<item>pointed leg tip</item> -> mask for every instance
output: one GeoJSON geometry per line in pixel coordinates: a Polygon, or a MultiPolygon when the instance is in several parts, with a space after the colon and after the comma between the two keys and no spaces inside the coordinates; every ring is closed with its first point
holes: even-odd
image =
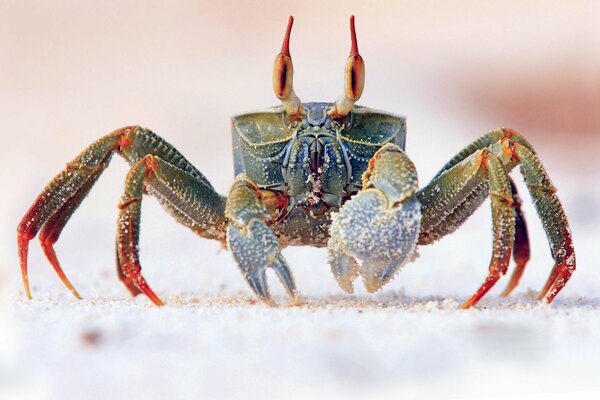
{"type": "Polygon", "coordinates": [[[32,299],[31,291],[27,277],[28,276],[23,276],[23,285],[26,297],[30,300],[32,299]]]}
{"type": "Polygon", "coordinates": [[[146,295],[156,306],[161,307],[165,305],[165,302],[158,296],[154,293],[148,288],[148,291],[144,290],[144,292],[146,295]]]}
{"type": "Polygon", "coordinates": [[[461,310],[467,310],[471,308],[474,304],[472,304],[470,300],[469,300],[465,302],[458,308],[461,310]]]}
{"type": "Polygon", "coordinates": [[[295,291],[293,295],[293,296],[290,297],[290,305],[296,307],[302,306],[304,303],[304,301],[302,297],[299,292],[295,291]]]}
{"type": "Polygon", "coordinates": [[[156,299],[152,299],[152,302],[158,307],[162,307],[166,305],[165,302],[160,299],[161,298],[156,297],[156,299]]]}
{"type": "Polygon", "coordinates": [[[536,298],[536,300],[540,301],[544,301],[545,299],[546,294],[542,291],[541,291],[536,298]]]}
{"type": "Polygon", "coordinates": [[[83,300],[82,296],[73,288],[71,291],[74,296],[79,300],[83,300]]]}

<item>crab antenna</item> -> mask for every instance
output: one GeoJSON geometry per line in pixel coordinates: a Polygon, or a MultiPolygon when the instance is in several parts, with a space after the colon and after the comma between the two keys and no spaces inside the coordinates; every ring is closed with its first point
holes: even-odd
{"type": "Polygon", "coordinates": [[[287,114],[293,117],[302,117],[302,109],[300,100],[296,95],[293,88],[293,66],[289,49],[289,44],[291,32],[294,20],[292,16],[290,16],[280,53],[276,57],[274,64],[273,75],[273,86],[275,94],[281,101],[284,109],[287,114]]]}
{"type": "Polygon", "coordinates": [[[355,28],[354,15],[350,19],[351,41],[351,48],[349,57],[346,64],[345,73],[345,85],[343,94],[337,98],[332,108],[330,109],[329,114],[332,118],[340,118],[346,116],[352,109],[361,96],[364,88],[365,78],[365,68],[363,59],[359,53],[355,28]]]}

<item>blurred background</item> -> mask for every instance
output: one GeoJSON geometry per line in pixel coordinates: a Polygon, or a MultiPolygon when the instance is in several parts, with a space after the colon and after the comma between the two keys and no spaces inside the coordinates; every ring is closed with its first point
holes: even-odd
{"type": "MultiPolygon", "coordinates": [[[[211,381],[182,373],[183,365],[200,374],[215,365],[190,360],[185,339],[192,328],[179,319],[188,317],[201,327],[198,314],[158,314],[141,299],[130,299],[114,270],[114,226],[127,165],[117,156],[71,221],[55,247],[64,270],[87,300],[76,304],[59,282],[34,240],[30,250],[30,276],[35,302],[25,302],[16,258],[15,229],[23,214],[49,180],[89,143],[122,125],[145,125],[173,144],[209,178],[219,192],[226,193],[233,178],[229,116],[277,103],[271,87],[272,62],[280,47],[289,14],[296,17],[291,42],[296,92],[302,101],[333,101],[342,90],[344,67],[350,45],[348,17],[355,14],[360,51],[366,63],[366,85],[360,104],[401,114],[408,118],[407,152],[416,164],[423,186],[455,152],[488,130],[505,125],[523,132],[535,147],[556,187],[569,217],[577,251],[578,270],[561,295],[566,303],[596,307],[600,293],[598,244],[600,240],[600,10],[599,2],[499,1],[328,1],[165,2],[153,1],[96,2],[63,1],[0,2],[0,132],[4,150],[0,160],[0,180],[5,194],[0,202],[0,296],[4,297],[0,343],[0,377],[11,396],[37,398],[68,393],[75,397],[94,383],[94,374],[78,370],[80,365],[104,360],[107,365],[135,360],[136,374],[130,368],[103,369],[117,396],[127,392],[116,371],[141,386],[156,372],[143,373],[149,364],[164,364],[183,374],[177,382],[196,391],[176,391],[180,396],[212,389],[211,381]],[[96,328],[108,335],[108,351],[84,353],[72,336],[96,328]],[[173,349],[144,358],[143,344],[152,346],[167,342],[173,349]],[[159,335],[140,339],[139,327],[159,335]],[[56,383],[74,374],[77,380],[56,383]]],[[[151,197],[144,202],[141,239],[143,272],[153,288],[169,301],[250,294],[230,257],[217,243],[201,240],[172,221],[151,197]]],[[[406,295],[418,302],[449,296],[459,302],[475,291],[485,276],[492,244],[488,201],[456,234],[420,251],[421,255],[373,300],[387,302],[406,295]]],[[[329,273],[324,249],[294,248],[285,250],[303,295],[316,300],[342,294],[329,273]]],[[[516,293],[524,298],[542,286],[552,264],[544,233],[521,183],[530,232],[533,258],[516,293]]],[[[373,386],[381,393],[399,393],[361,370],[362,356],[351,348],[358,344],[353,340],[339,351],[353,363],[354,372],[331,376],[330,369],[316,375],[330,381],[329,396],[348,395],[346,381],[373,386]]],[[[225,307],[230,319],[223,322],[209,311],[214,342],[201,342],[212,361],[221,357],[213,345],[224,345],[220,327],[231,334],[230,340],[253,345],[262,338],[231,330],[248,311],[225,307]]],[[[509,340],[499,342],[492,335],[492,345],[511,346],[525,335],[531,340],[518,349],[528,348],[549,328],[553,344],[582,341],[568,335],[570,320],[557,327],[547,320],[530,332],[521,321],[509,340]]],[[[450,346],[443,335],[438,337],[443,363],[432,356],[422,370],[436,366],[437,378],[453,367],[471,340],[450,346]]],[[[373,362],[393,377],[397,360],[418,361],[429,346],[424,335],[420,347],[404,347],[386,359],[386,347],[373,362]]],[[[305,385],[318,378],[300,367],[287,365],[281,369],[294,374],[298,380],[274,382],[276,394],[303,387],[296,393],[313,394],[305,385]]],[[[261,311],[257,321],[292,320],[296,331],[310,328],[309,312],[261,311]]],[[[447,323],[458,333],[482,338],[452,310],[433,321],[430,336],[447,323]]],[[[257,365],[269,375],[272,358],[260,345],[243,366],[257,365]]],[[[497,365],[485,360],[485,340],[469,350],[472,359],[493,370],[497,365]]],[[[409,388],[428,388],[427,381],[407,364],[400,369],[411,378],[409,388]]],[[[315,357],[303,360],[309,367],[322,364],[320,335],[308,345],[315,357]]],[[[231,352],[216,366],[234,372],[240,360],[231,352]]],[[[593,363],[589,349],[598,343],[592,334],[577,350],[593,363]]],[[[548,361],[538,347],[536,368],[551,361],[570,362],[568,353],[548,361]]],[[[324,314],[352,329],[360,329],[349,316],[324,314]]],[[[585,328],[587,334],[600,332],[595,316],[585,328]]],[[[523,365],[518,357],[502,364],[509,370],[523,365]]],[[[473,376],[469,368],[454,382],[469,382],[473,376]]],[[[489,297],[495,299],[505,283],[501,281],[489,297]]],[[[573,387],[585,390],[586,374],[573,387]]],[[[504,326],[482,324],[485,333],[504,326]]],[[[412,339],[423,333],[415,321],[412,339]]],[[[271,276],[274,293],[284,293],[271,276]]],[[[271,336],[251,324],[247,329],[271,336]]],[[[407,321],[390,319],[391,327],[407,321]]],[[[260,377],[248,386],[262,386],[260,377]]],[[[216,381],[227,376],[213,371],[216,381]]],[[[359,298],[366,293],[357,287],[359,298]]]]}

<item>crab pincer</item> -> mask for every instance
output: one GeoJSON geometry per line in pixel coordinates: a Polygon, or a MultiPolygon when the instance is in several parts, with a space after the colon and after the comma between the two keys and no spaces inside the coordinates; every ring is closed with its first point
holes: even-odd
{"type": "Polygon", "coordinates": [[[361,275],[367,292],[375,292],[388,282],[403,265],[414,258],[420,227],[420,205],[415,196],[417,189],[417,177],[414,165],[399,147],[393,144],[387,144],[377,151],[371,160],[368,170],[363,174],[363,189],[344,205],[333,220],[330,231],[331,237],[328,243],[329,261],[333,274],[341,288],[347,292],[353,293],[353,280],[361,275]]]}

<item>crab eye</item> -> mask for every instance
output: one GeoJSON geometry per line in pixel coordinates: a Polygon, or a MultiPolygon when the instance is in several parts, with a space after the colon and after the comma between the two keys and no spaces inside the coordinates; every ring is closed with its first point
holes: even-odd
{"type": "Polygon", "coordinates": [[[364,62],[358,51],[354,20],[354,15],[351,18],[351,33],[352,45],[349,58],[346,65],[345,74],[345,93],[348,98],[353,101],[357,101],[361,96],[364,88],[365,80],[365,67],[364,62]]]}
{"type": "Polygon", "coordinates": [[[281,100],[285,100],[293,89],[293,67],[291,57],[286,54],[281,53],[277,55],[274,63],[273,86],[276,96],[281,100]]]}
{"type": "Polygon", "coordinates": [[[280,53],[275,58],[273,73],[273,88],[276,96],[280,99],[287,114],[294,117],[300,117],[302,113],[301,103],[294,91],[293,86],[293,66],[289,48],[290,35],[293,23],[293,17],[289,16],[288,24],[280,53]]]}

